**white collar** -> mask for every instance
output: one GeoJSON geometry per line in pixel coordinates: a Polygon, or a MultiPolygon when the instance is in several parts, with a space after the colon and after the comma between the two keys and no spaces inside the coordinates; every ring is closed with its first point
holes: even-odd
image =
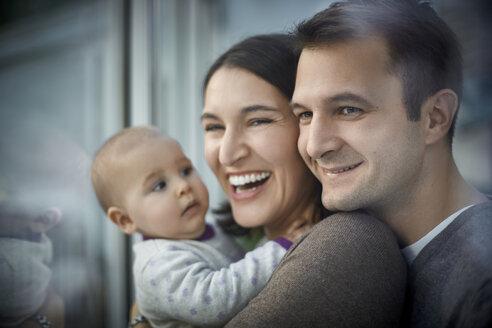
{"type": "Polygon", "coordinates": [[[472,204],[461,209],[457,211],[452,214],[447,218],[441,222],[418,241],[412,244],[405,247],[401,250],[408,264],[411,265],[415,259],[419,254],[424,247],[431,241],[450,224],[463,212],[476,204],[472,204]]]}

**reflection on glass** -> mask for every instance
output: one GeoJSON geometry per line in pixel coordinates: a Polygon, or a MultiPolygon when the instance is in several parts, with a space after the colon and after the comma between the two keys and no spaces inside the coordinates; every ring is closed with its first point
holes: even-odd
{"type": "Polygon", "coordinates": [[[0,155],[2,159],[0,165],[0,326],[26,326],[37,321],[49,320],[56,327],[63,327],[65,319],[65,303],[54,286],[53,254],[58,254],[53,248],[51,233],[59,235],[65,221],[70,220],[70,214],[80,212],[84,205],[78,201],[84,199],[79,197],[86,187],[86,179],[85,175],[88,159],[79,146],[66,136],[49,128],[24,120],[5,120],[0,125],[0,155]]]}

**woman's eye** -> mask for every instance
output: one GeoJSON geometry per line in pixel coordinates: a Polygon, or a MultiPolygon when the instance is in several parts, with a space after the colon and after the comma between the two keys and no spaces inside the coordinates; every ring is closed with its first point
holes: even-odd
{"type": "Polygon", "coordinates": [[[157,191],[162,190],[166,187],[166,183],[163,181],[162,181],[158,183],[153,187],[152,191],[157,191]]]}
{"type": "Polygon", "coordinates": [[[181,174],[182,176],[186,176],[190,175],[193,169],[191,166],[189,167],[187,167],[181,170],[181,174]]]}
{"type": "Polygon", "coordinates": [[[363,111],[359,108],[353,107],[348,106],[350,107],[345,107],[341,108],[341,114],[344,115],[349,116],[361,113],[363,111]]]}
{"type": "Polygon", "coordinates": [[[206,132],[211,132],[223,129],[223,126],[219,124],[208,124],[204,126],[205,133],[206,132]]]}
{"type": "Polygon", "coordinates": [[[250,121],[250,125],[253,126],[257,126],[265,124],[268,124],[272,122],[273,121],[272,119],[264,118],[260,118],[256,119],[253,119],[250,121]]]}

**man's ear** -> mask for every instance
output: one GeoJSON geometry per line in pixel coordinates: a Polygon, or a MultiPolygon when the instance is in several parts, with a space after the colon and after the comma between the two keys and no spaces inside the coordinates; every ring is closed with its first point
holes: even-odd
{"type": "Polygon", "coordinates": [[[426,144],[433,144],[444,138],[447,134],[451,126],[458,107],[458,97],[455,92],[450,89],[442,89],[425,101],[423,108],[422,114],[425,121],[425,127],[426,131],[425,138],[426,144]]]}
{"type": "Polygon", "coordinates": [[[110,206],[107,211],[107,215],[111,220],[114,223],[125,233],[127,234],[131,234],[137,231],[137,227],[134,221],[127,215],[125,211],[120,208],[115,206],[110,206]]]}

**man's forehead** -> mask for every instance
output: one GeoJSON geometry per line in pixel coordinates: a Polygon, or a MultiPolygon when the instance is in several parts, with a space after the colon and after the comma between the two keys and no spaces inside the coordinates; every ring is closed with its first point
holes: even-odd
{"type": "MultiPolygon", "coordinates": [[[[386,73],[394,73],[394,64],[391,58],[387,42],[383,37],[376,35],[369,35],[364,38],[356,38],[328,43],[303,48],[300,56],[298,68],[298,74],[311,67],[314,72],[322,68],[331,66],[335,68],[341,67],[346,68],[353,66],[363,66],[365,69],[370,68],[381,70],[386,73]],[[321,65],[318,69],[312,66],[321,65]]],[[[355,69],[354,74],[358,74],[355,69]]]]}
{"type": "MultiPolygon", "coordinates": [[[[385,93],[390,84],[396,87],[401,85],[401,79],[396,75],[388,70],[389,55],[386,50],[386,44],[379,38],[374,38],[367,40],[353,40],[342,43],[337,43],[332,46],[327,46],[303,49],[299,63],[295,88],[292,99],[291,108],[302,108],[325,107],[331,104],[346,103],[358,104],[367,108],[372,107],[375,101],[374,97],[382,97],[385,93]]],[[[401,90],[394,90],[399,94],[401,90]]]]}

